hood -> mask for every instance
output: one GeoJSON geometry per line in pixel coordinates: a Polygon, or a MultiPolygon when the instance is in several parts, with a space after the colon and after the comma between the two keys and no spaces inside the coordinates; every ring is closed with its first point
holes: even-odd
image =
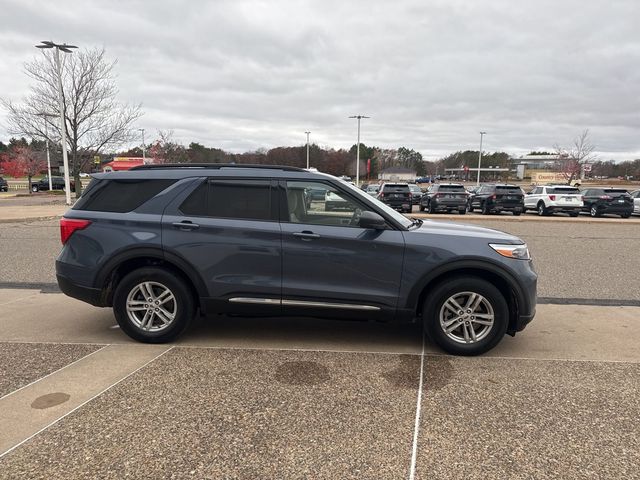
{"type": "Polygon", "coordinates": [[[429,220],[424,220],[424,223],[419,228],[410,230],[409,233],[436,235],[455,236],[459,237],[476,238],[484,239],[490,242],[513,244],[519,244],[526,243],[518,237],[498,230],[466,224],[461,224],[429,220]]]}

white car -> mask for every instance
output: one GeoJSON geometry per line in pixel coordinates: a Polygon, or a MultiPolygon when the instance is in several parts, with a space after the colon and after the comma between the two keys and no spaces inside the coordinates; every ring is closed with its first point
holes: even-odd
{"type": "Polygon", "coordinates": [[[640,190],[637,190],[633,192],[631,194],[633,201],[634,208],[633,206],[633,214],[637,214],[640,215],[640,190]]]}
{"type": "Polygon", "coordinates": [[[573,217],[577,217],[583,206],[583,198],[579,189],[571,186],[550,185],[548,186],[538,186],[524,196],[524,200],[525,210],[535,210],[541,216],[547,215],[558,212],[567,213],[573,217]]]}

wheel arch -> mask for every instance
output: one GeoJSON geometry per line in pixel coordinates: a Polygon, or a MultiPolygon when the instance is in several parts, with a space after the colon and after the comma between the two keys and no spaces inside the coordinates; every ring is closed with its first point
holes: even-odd
{"type": "Polygon", "coordinates": [[[141,248],[119,254],[104,265],[96,279],[96,288],[102,289],[102,303],[106,306],[112,306],[115,288],[119,280],[132,271],[139,268],[150,266],[162,267],[173,272],[183,280],[193,293],[196,304],[202,307],[200,299],[207,296],[207,289],[199,273],[178,256],[169,253],[157,248],[141,248]]]}
{"type": "Polygon", "coordinates": [[[519,311],[523,310],[526,305],[526,298],[521,287],[513,275],[497,265],[483,261],[461,261],[439,269],[424,277],[412,290],[409,296],[407,308],[413,310],[416,316],[421,317],[423,307],[436,285],[453,277],[478,277],[491,283],[502,293],[509,307],[509,320],[508,333],[515,332],[519,311]]]}

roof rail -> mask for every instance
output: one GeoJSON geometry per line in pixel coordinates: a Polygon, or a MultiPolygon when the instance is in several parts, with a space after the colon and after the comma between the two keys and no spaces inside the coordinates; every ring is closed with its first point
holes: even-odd
{"type": "Polygon", "coordinates": [[[269,169],[276,170],[302,172],[307,171],[301,168],[291,166],[271,165],[247,164],[209,163],[171,163],[167,164],[149,164],[139,165],[132,168],[129,170],[141,170],[176,169],[188,168],[207,169],[238,168],[269,169]]]}

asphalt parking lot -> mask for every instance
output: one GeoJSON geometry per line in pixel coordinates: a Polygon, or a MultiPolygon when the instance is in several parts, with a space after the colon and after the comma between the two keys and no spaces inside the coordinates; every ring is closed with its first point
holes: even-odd
{"type": "Polygon", "coordinates": [[[489,354],[478,358],[448,357],[423,340],[418,327],[301,319],[254,319],[223,317],[200,319],[183,339],[172,345],[139,345],[120,333],[109,310],[92,307],[55,292],[51,260],[59,250],[57,220],[0,224],[0,248],[2,252],[0,307],[0,478],[389,478],[637,478],[640,461],[640,345],[639,228],[637,224],[557,221],[468,216],[454,220],[478,223],[514,233],[528,241],[540,276],[540,303],[535,321],[515,338],[508,337],[489,354]]]}

